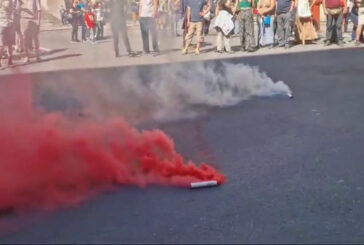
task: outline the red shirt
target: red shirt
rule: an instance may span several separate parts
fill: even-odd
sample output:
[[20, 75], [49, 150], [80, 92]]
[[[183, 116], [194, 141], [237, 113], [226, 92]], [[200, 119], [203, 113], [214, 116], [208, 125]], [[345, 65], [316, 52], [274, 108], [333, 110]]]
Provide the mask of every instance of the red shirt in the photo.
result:
[[325, 0], [326, 5], [326, 9], [327, 8], [331, 9], [338, 8], [342, 7], [341, 0]]
[[84, 19], [85, 17], [86, 26], [89, 28], [94, 28], [95, 26], [95, 15], [92, 13], [86, 13]]

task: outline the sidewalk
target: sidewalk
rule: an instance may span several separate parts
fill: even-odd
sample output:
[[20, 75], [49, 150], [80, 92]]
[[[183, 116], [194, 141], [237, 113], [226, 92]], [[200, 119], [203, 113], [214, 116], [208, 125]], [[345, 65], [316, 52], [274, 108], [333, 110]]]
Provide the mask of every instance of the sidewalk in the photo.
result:
[[[170, 63], [175, 62], [201, 61], [205, 60], [224, 59], [253, 56], [270, 55], [276, 55], [301, 52], [312, 52], [320, 50], [340, 49], [336, 44], [324, 48], [321, 40], [317, 44], [297, 45], [289, 49], [279, 48], [270, 49], [266, 48], [261, 49], [254, 53], [250, 53], [240, 52], [240, 41], [238, 36], [234, 36], [232, 40], [232, 46], [234, 51], [238, 51], [233, 54], [219, 54], [214, 52], [215, 49], [216, 37], [213, 30], [205, 39], [204, 45], [199, 56], [193, 54], [185, 55], [181, 55], [182, 37], [172, 37], [160, 34], [159, 41], [161, 55], [157, 57], [149, 56], [143, 56], [132, 58], [127, 57], [121, 39], [120, 42], [121, 53], [125, 56], [115, 59], [110, 29], [106, 25], [105, 32], [106, 39], [95, 43], [86, 42], [74, 43], [70, 43], [71, 30], [67, 27], [61, 28], [53, 18], [48, 17], [47, 21], [43, 21], [42, 28], [43, 30], [40, 35], [41, 46], [43, 51], [42, 57], [43, 61], [39, 63], [34, 63], [24, 64], [19, 60], [15, 60], [15, 65], [11, 68], [1, 68], [0, 75], [5, 74], [39, 72], [56, 70], [96, 68], [141, 65]], [[128, 31], [129, 37], [133, 50], [141, 53], [142, 47], [142, 43], [139, 26], [129, 26]], [[354, 42], [347, 42], [344, 48], [354, 48]], [[345, 32], [345, 41], [349, 40], [350, 34]]]

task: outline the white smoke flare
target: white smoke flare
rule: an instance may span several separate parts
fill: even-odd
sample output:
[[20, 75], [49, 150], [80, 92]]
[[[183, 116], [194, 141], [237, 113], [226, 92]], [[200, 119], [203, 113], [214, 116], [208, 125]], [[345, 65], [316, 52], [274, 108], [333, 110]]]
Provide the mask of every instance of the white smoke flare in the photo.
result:
[[[282, 81], [275, 82], [263, 72], [259, 71], [258, 67], [253, 67], [241, 64], [234, 64], [221, 62], [211, 63], [201, 63], [180, 64], [132, 68], [123, 71], [117, 81], [110, 81], [105, 73], [105, 80], [95, 79], [88, 79], [88, 81], [63, 81], [52, 85], [48, 84], [47, 92], [51, 90], [57, 94], [63, 93], [70, 97], [71, 93], [94, 115], [103, 117], [108, 116], [123, 116], [130, 121], [151, 120], [172, 120], [197, 116], [196, 106], [214, 106], [222, 107], [235, 105], [254, 96], [266, 96], [283, 95], [288, 96], [291, 92], [288, 86]], [[65, 86], [61, 90], [60, 85]]]

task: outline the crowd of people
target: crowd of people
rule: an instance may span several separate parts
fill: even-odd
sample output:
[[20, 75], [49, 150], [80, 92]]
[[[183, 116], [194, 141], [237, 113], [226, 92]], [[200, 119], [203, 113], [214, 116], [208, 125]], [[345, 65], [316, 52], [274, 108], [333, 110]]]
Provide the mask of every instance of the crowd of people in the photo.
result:
[[230, 42], [233, 35], [240, 35], [241, 51], [254, 52], [260, 48], [265, 47], [273, 48], [278, 47], [290, 48], [294, 44], [300, 43], [304, 45], [308, 42], [315, 43], [320, 39], [321, 25], [321, 4], [326, 18], [326, 36], [323, 41], [325, 46], [335, 43], [340, 46], [344, 46], [343, 32], [348, 30], [348, 23], [352, 21], [352, 40], [358, 46], [362, 41], [362, 36], [364, 21], [364, 0], [223, 0], [137, 0], [127, 1], [109, 0], [110, 20], [114, 35], [115, 55], [119, 56], [118, 41], [119, 32], [121, 32], [125, 46], [131, 57], [136, 54], [131, 50], [126, 27], [126, 19], [130, 11], [135, 25], [139, 19], [144, 54], [151, 53], [149, 47], [149, 34], [151, 34], [153, 46], [153, 55], [159, 55], [158, 33], [167, 32], [173, 35], [181, 35], [183, 40], [181, 48], [184, 55], [188, 53], [194, 37], [196, 43], [194, 53], [198, 55], [205, 37], [212, 28], [216, 31], [216, 53], [233, 53]]
[[[364, 0], [74, 0], [68, 8], [61, 8], [60, 13], [63, 24], [68, 24], [72, 25], [71, 38], [72, 42], [88, 41], [93, 42], [104, 39], [104, 27], [106, 23], [110, 22], [114, 46], [115, 56], [120, 57], [119, 44], [120, 35], [130, 57], [140, 55], [132, 50], [128, 35], [127, 19], [131, 18], [135, 26], [139, 23], [144, 55], [159, 55], [159, 38], [161, 33], [182, 37], [181, 52], [185, 56], [189, 51], [195, 38], [194, 53], [198, 56], [205, 37], [213, 28], [216, 32], [216, 53], [233, 53], [231, 46], [231, 39], [233, 35], [240, 35], [240, 51], [253, 52], [263, 47], [281, 47], [290, 48], [293, 44], [310, 42], [314, 43], [320, 38], [321, 26], [320, 5], [326, 17], [326, 34], [324, 45], [336, 44], [344, 47], [343, 32], [348, 30], [348, 23], [352, 22], [352, 39], [358, 46], [362, 41], [362, 36], [364, 21]], [[0, 66], [2, 57], [8, 57], [8, 64], [12, 65], [13, 50], [24, 56], [25, 62], [29, 62], [31, 57], [30, 51], [35, 50], [36, 61], [40, 61], [39, 50], [39, 34], [41, 14], [40, 0], [0, 0]], [[150, 40], [151, 35], [152, 51], [149, 46]]]
[[40, 62], [39, 39], [39, 35], [41, 16], [41, 7], [40, 0], [0, 0], [0, 66], [2, 65], [1, 61], [3, 57], [7, 57], [8, 65], [13, 65], [13, 54], [14, 50], [25, 58], [25, 62], [30, 62], [31, 56], [31, 50], [35, 51], [36, 60]]

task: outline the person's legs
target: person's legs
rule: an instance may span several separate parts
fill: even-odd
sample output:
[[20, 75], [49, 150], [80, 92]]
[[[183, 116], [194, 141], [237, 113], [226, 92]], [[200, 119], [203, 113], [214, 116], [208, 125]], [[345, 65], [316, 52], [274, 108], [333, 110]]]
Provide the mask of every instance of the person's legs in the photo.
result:
[[284, 41], [285, 45], [289, 44], [289, 40], [291, 33], [291, 25], [292, 27], [291, 15], [290, 13], [286, 13], [284, 19]]
[[277, 17], [277, 31], [278, 45], [281, 46], [279, 47], [284, 46], [285, 42], [285, 29], [284, 31], [285, 23], [285, 14], [278, 14]]
[[120, 26], [120, 28], [121, 36], [123, 40], [124, 46], [128, 54], [131, 54], [132, 53], [130, 44], [128, 36], [126, 22], [124, 18]]
[[356, 32], [358, 24], [358, 16], [353, 13], [349, 13], [348, 16], [349, 20], [351, 20], [353, 24], [353, 28], [351, 36], [353, 41], [356, 40]]
[[334, 25], [334, 17], [332, 15], [328, 14], [327, 17], [327, 23], [326, 38], [325, 42], [326, 44], [330, 44], [332, 41], [332, 37], [335, 26]]
[[72, 41], [76, 41], [76, 42], [80, 41], [78, 39], [78, 25], [77, 23], [73, 23], [72, 26]]
[[254, 34], [254, 22], [252, 10], [249, 9], [246, 14], [245, 29], [245, 42], [247, 45], [247, 49], [248, 51], [252, 51], [255, 47], [256, 46]]
[[221, 30], [218, 30], [217, 33], [216, 41], [217, 49], [218, 52], [223, 52], [223, 35]]
[[246, 21], [244, 17], [244, 10], [241, 10], [239, 13], [238, 17], [239, 21], [240, 29], [240, 40], [241, 50], [244, 51], [245, 51], [246, 47], [245, 42], [246, 41], [245, 36], [246, 36], [245, 33], [245, 23]]
[[141, 33], [143, 44], [143, 50], [145, 53], [149, 53], [150, 52], [149, 45], [149, 31], [147, 26], [148, 24], [147, 19], [145, 17], [141, 17], [139, 20], [140, 24]]
[[231, 50], [230, 39], [232, 39], [228, 36], [223, 35], [223, 41], [226, 52], [230, 53], [232, 52]]
[[[151, 33], [152, 38], [153, 50], [154, 52], [159, 53], [159, 48], [157, 34], [155, 23], [155, 19], [153, 18], [148, 18], [148, 28]], [[148, 42], [149, 44], [149, 40], [148, 38]]]
[[201, 53], [200, 52], [201, 43], [203, 42], [203, 22], [197, 22], [196, 28], [197, 36], [197, 43], [195, 53], [197, 54]]
[[112, 22], [111, 27], [113, 42], [115, 57], [119, 57], [120, 56], [119, 47], [119, 30], [117, 26], [115, 26], [117, 25], [113, 23]]
[[190, 26], [188, 28], [187, 35], [186, 33], [185, 40], [185, 46], [183, 52], [183, 53], [187, 53], [189, 47], [192, 41], [192, 39], [196, 30], [197, 24], [197, 22], [190, 22]]
[[337, 40], [336, 40], [339, 45], [343, 45], [343, 38], [342, 31], [343, 17], [343, 13], [338, 14], [340, 15], [335, 16], [335, 20], [336, 36]]

